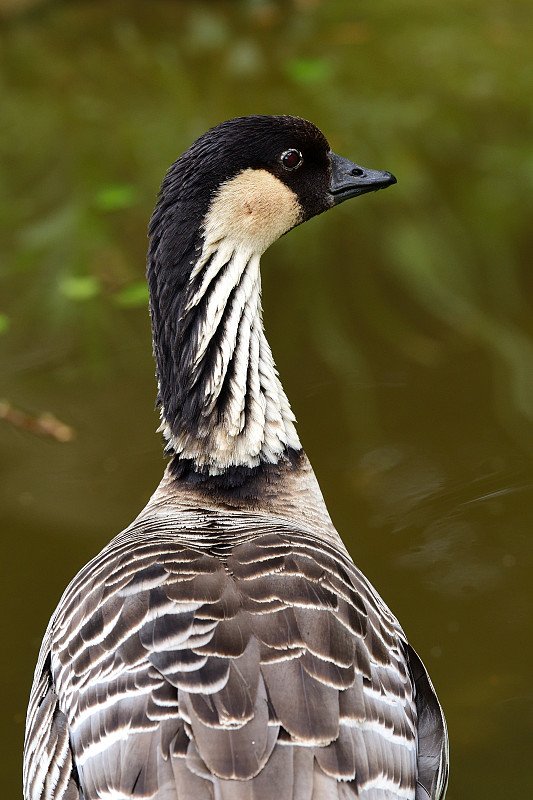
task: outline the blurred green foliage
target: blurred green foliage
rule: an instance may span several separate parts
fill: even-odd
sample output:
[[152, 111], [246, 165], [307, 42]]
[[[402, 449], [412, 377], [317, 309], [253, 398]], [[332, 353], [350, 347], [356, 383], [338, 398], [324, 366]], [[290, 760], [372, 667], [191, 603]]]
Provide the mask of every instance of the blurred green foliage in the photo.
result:
[[0, 334], [2, 334], [6, 332], [9, 328], [10, 322], [10, 320], [7, 314], [1, 313], [0, 314]]

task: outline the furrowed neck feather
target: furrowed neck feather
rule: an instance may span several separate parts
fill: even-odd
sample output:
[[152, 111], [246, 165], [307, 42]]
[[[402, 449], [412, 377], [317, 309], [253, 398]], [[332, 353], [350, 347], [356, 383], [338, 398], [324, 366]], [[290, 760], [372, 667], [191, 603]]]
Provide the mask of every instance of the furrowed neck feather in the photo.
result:
[[[263, 171], [247, 170], [221, 186], [196, 229], [196, 235], [183, 236], [179, 246], [174, 241], [180, 234], [180, 221], [174, 217], [174, 234], [164, 242], [159, 237], [157, 219], [152, 224], [148, 269], [151, 297], [151, 311], [162, 423], [160, 428], [168, 441], [167, 452], [194, 465], [194, 469], [202, 474], [218, 475], [236, 467], [257, 467], [261, 462], [276, 463], [290, 451], [302, 449], [294, 425], [294, 417], [280, 382], [262, 324], [260, 257], [268, 245], [297, 222], [299, 212], [291, 192], [285, 197], [285, 213], [280, 213], [279, 182]], [[186, 235], [191, 220], [181, 220]]]

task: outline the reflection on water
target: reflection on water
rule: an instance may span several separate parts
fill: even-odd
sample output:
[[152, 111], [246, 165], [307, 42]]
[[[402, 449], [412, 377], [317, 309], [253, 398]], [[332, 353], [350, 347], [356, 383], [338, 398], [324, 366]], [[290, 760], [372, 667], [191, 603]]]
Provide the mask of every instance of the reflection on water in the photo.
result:
[[[533, 171], [530, 46], [533, 9], [527, 0], [489, 6], [476, 0], [438, 4], [359, 3], [337, 0], [125, 4], [108, 2], [41, 3], [29, 13], [8, 15], [3, 28], [3, 185], [2, 288], [0, 296], [1, 392], [11, 409], [27, 415], [28, 426], [0, 418], [2, 510], [8, 559], [3, 582], [6, 631], [4, 751], [6, 796], [17, 794], [24, 711], [37, 650], [46, 622], [69, 578], [113, 535], [133, 518], [157, 484], [163, 465], [153, 405], [155, 393], [143, 273], [147, 222], [164, 169], [198, 134], [219, 120], [245, 113], [298, 113], [322, 126], [336, 151], [370, 166], [393, 170], [400, 182], [387, 192], [348, 204], [284, 237], [263, 259], [265, 323], [284, 383], [300, 422], [299, 433], [314, 464], [332, 514], [355, 559], [391, 605], [428, 666], [448, 715], [452, 744], [451, 800], [469, 793], [486, 799], [525, 795], [529, 777], [533, 707], [529, 686], [533, 496], [533, 331], [531, 270]], [[66, 444], [31, 430], [44, 411], [77, 434]], [[487, 763], [512, 764], [512, 770], [487, 770]]]

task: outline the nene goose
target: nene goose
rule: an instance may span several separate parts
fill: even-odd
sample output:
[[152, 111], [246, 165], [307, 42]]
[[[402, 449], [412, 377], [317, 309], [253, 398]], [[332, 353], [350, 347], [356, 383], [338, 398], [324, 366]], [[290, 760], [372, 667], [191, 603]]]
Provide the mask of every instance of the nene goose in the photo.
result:
[[79, 800], [149, 798], [160, 800], [418, 800], [443, 798], [448, 774], [446, 723], [427, 672], [384, 602], [354, 565], [330, 519], [313, 472], [295, 431], [295, 420], [278, 377], [261, 321], [259, 258], [268, 246], [291, 228], [345, 200], [396, 183], [392, 174], [362, 168], [331, 152], [324, 135], [312, 124], [299, 118], [254, 116], [226, 121], [201, 136], [167, 171], [150, 225], [148, 276], [162, 427], [170, 460], [160, 486], [136, 520], [86, 565], [67, 588], [45, 634], [35, 674], [27, 718], [24, 775], [24, 800]]

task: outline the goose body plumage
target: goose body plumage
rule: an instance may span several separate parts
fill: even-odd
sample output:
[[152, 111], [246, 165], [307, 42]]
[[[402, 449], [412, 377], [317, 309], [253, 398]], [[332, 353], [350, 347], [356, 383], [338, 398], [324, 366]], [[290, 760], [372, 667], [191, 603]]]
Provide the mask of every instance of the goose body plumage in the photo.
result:
[[167, 172], [151, 223], [148, 267], [153, 335], [163, 432], [170, 460], [160, 485], [137, 519], [82, 569], [64, 593], [44, 636], [28, 707], [24, 761], [24, 800], [351, 800], [439, 800], [445, 795], [448, 771], [446, 722], [427, 672], [387, 606], [352, 561], [330, 519], [313, 472], [297, 437], [293, 415], [276, 371], [261, 321], [259, 258], [263, 251], [286, 231], [343, 200], [394, 183], [391, 174], [366, 170], [333, 154], [318, 128], [296, 117], [253, 117], [228, 120], [200, 137]]

